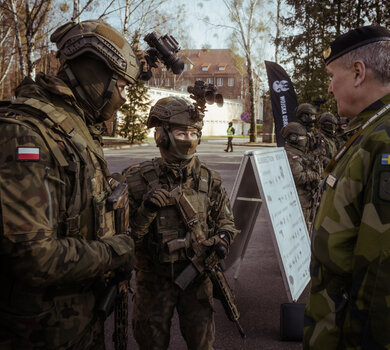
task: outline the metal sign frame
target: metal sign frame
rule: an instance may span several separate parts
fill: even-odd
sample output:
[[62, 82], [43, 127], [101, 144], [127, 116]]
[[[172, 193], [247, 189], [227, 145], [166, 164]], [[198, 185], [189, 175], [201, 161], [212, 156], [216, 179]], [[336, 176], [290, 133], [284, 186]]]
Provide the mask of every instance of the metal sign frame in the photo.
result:
[[224, 269], [236, 267], [234, 278], [238, 278], [240, 268], [261, 207], [265, 203], [265, 213], [272, 229], [272, 237], [285, 288], [290, 302], [297, 300], [310, 281], [309, 266], [311, 253], [309, 236], [285, 150], [281, 147], [271, 147], [266, 149], [262, 149], [245, 152], [231, 194], [232, 209], [235, 219], [236, 227], [242, 231], [236, 238], [231, 247], [230, 252], [223, 265]]

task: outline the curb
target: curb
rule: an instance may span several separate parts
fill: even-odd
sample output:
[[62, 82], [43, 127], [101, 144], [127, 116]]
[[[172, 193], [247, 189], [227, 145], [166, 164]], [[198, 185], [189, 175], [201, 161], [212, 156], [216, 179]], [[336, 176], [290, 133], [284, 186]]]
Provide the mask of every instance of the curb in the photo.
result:
[[148, 146], [150, 144], [146, 143], [141, 143], [143, 144], [137, 144], [119, 145], [115, 145], [109, 146], [107, 145], [103, 147], [103, 150], [108, 150], [115, 149], [113, 150], [122, 149], [128, 149], [136, 147]]

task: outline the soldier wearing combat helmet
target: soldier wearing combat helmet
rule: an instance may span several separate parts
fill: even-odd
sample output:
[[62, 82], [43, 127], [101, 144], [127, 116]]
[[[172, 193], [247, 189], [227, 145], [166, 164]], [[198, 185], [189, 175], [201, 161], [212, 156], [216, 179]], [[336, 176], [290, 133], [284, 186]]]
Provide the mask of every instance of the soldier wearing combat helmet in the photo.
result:
[[286, 142], [284, 147], [286, 151], [291, 169], [305, 219], [305, 220], [309, 228], [310, 225], [310, 218], [311, 210], [314, 204], [314, 200], [313, 198], [320, 182], [320, 177], [318, 168], [319, 162], [312, 153], [308, 152], [308, 143], [307, 130], [300, 124], [295, 122], [291, 122], [282, 128], [281, 133]]
[[0, 255], [1, 260], [0, 335], [0, 349], [104, 349], [104, 335], [103, 320], [97, 316], [97, 305], [104, 291], [104, 277], [111, 273], [130, 269], [134, 248], [133, 240], [125, 234], [126, 224], [121, 227], [115, 223], [121, 213], [115, 212], [109, 204], [110, 195], [116, 191], [118, 183], [109, 176], [100, 141], [100, 132], [95, 126], [111, 117], [124, 102], [125, 86], [136, 81], [139, 69], [136, 57], [126, 40], [112, 27], [101, 21], [87, 21], [77, 24], [67, 23], [52, 33], [51, 40], [57, 44], [61, 66], [57, 76], [38, 74], [35, 81], [27, 77], [16, 90], [16, 100], [2, 102], [0, 113], [0, 184], [1, 232]]
[[348, 118], [349, 122], [345, 132], [353, 133], [328, 166], [324, 175], [324, 189], [312, 231], [311, 288], [305, 311], [303, 349], [390, 349], [390, 305], [389, 301], [390, 289], [390, 112], [390, 31], [384, 27], [371, 25], [359, 27], [337, 37], [324, 53], [326, 71], [330, 78], [328, 91], [336, 99], [338, 116]]
[[316, 122], [316, 115], [317, 113], [315, 107], [309, 103], [302, 103], [295, 109], [295, 113], [297, 120], [297, 122], [304, 126], [307, 132], [308, 142], [308, 150], [316, 152], [319, 156], [320, 152], [320, 145], [319, 140], [315, 137], [314, 130], [314, 126]]
[[[148, 127], [155, 127], [155, 141], [160, 151], [161, 157], [132, 166], [124, 171], [129, 188], [131, 227], [131, 233], [136, 245], [136, 282], [137, 288], [133, 313], [133, 332], [140, 349], [168, 349], [171, 320], [175, 307], [179, 315], [181, 331], [189, 349], [212, 349], [215, 335], [213, 303], [213, 288], [209, 277], [204, 273], [199, 274], [189, 286], [182, 290], [173, 282], [190, 263], [188, 254], [193, 244], [199, 244], [213, 250], [220, 260], [225, 257], [229, 247], [237, 233], [234, 223], [229, 200], [218, 173], [210, 169], [195, 156], [196, 148], [200, 141], [203, 124], [203, 113], [187, 99], [176, 97], [168, 97], [159, 100], [151, 109], [148, 121]], [[195, 232], [176, 204], [178, 198], [186, 203], [186, 207], [192, 209], [201, 229]], [[170, 249], [175, 243], [184, 243], [177, 249]]]
[[320, 116], [319, 120], [318, 120], [320, 128], [319, 137], [321, 145], [323, 157], [322, 158], [324, 169], [328, 165], [330, 161], [335, 155], [338, 149], [337, 144], [336, 132], [338, 125], [338, 120], [332, 113], [328, 112], [323, 112]]

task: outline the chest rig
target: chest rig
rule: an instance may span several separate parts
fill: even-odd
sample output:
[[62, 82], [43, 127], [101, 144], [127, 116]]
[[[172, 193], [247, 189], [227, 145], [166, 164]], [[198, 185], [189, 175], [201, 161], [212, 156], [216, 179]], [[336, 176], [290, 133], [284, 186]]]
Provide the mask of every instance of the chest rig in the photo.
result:
[[68, 236], [89, 239], [95, 239], [114, 235], [114, 212], [106, 210], [105, 201], [112, 191], [108, 179], [108, 171], [101, 148], [93, 138], [86, 124], [70, 105], [58, 97], [54, 104], [34, 98], [27, 98], [19, 97], [6, 106], [0, 108], [0, 121], [22, 125], [31, 128], [41, 136], [50, 152], [54, 161], [53, 169], [49, 169], [48, 179], [56, 184], [58, 208], [55, 208], [55, 219], [53, 223], [53, 229], [57, 231], [57, 236]]
[[[148, 191], [164, 187], [171, 191], [181, 191], [193, 208], [196, 213], [202, 228], [201, 233], [203, 239], [208, 238], [212, 233], [214, 228], [209, 218], [211, 209], [210, 205], [212, 201], [212, 186], [213, 178], [209, 170], [196, 160], [192, 173], [187, 176], [185, 175], [175, 177], [171, 173], [164, 170], [162, 159], [160, 158], [141, 163], [137, 170], [138, 174], [134, 179], [139, 176], [143, 181], [135, 180], [134, 184], [128, 183], [131, 193], [138, 193], [137, 201], [141, 204], [143, 197]], [[172, 263], [187, 260], [185, 249], [179, 249], [173, 252], [169, 253], [167, 247], [167, 243], [173, 240], [187, 237], [189, 233], [181, 215], [176, 205], [172, 204], [159, 210], [157, 216], [151, 226], [145, 242], [146, 251], [154, 261], [161, 263]], [[138, 185], [143, 182], [143, 189]]]

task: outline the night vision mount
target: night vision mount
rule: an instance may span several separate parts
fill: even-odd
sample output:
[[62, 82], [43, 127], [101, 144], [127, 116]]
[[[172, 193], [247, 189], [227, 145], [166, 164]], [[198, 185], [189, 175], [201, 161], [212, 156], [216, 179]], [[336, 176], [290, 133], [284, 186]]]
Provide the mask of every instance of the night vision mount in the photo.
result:
[[217, 93], [217, 87], [212, 84], [207, 84], [203, 81], [197, 80], [193, 86], [187, 86], [187, 90], [191, 95], [189, 97], [195, 101], [194, 105], [197, 111], [198, 109], [203, 115], [206, 110], [206, 103], [211, 105], [216, 103], [218, 107], [223, 107], [223, 96]]
[[173, 36], [167, 34], [163, 36], [158, 37], [156, 33], [154, 32], [148, 34], [144, 37], [144, 41], [146, 41], [150, 48], [146, 50], [146, 54], [144, 58], [146, 62], [146, 68], [145, 66], [145, 62], [141, 62], [141, 72], [139, 76], [140, 80], [148, 81], [152, 76], [151, 68], [158, 68], [157, 61], [161, 62], [176, 75], [181, 73], [184, 68], [184, 64], [183, 60], [178, 57], [177, 53], [180, 49], [179, 45]]

